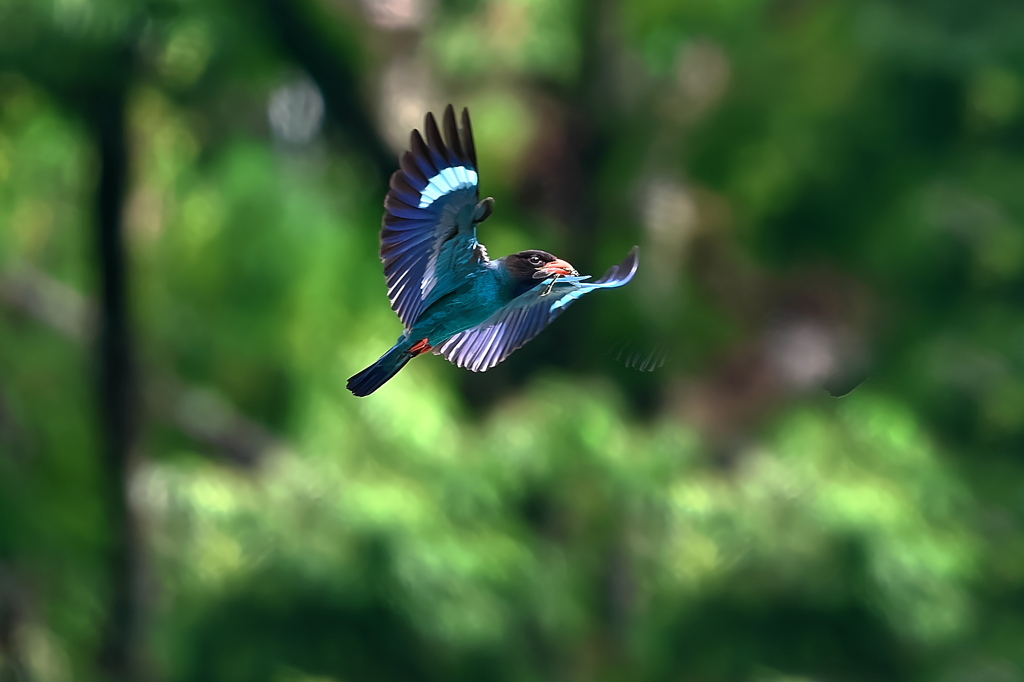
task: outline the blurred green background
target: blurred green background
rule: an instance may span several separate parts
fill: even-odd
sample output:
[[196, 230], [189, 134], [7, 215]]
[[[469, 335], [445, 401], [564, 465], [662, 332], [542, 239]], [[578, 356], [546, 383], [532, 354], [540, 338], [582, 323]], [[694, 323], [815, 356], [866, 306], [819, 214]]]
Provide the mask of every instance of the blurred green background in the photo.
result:
[[[865, 681], [1008, 682], [1024, 678], [1024, 4], [1014, 0], [331, 0], [0, 0], [0, 681], [209, 680], [220, 682], [491, 681]], [[343, 385], [398, 337], [376, 251], [385, 185], [412, 128], [449, 102], [472, 111], [484, 193], [498, 202], [480, 235], [493, 255], [541, 247], [596, 275], [640, 243], [642, 268], [631, 286], [584, 300], [527, 346], [488, 374], [466, 373], [433, 356], [416, 361], [372, 398], [353, 399]]]

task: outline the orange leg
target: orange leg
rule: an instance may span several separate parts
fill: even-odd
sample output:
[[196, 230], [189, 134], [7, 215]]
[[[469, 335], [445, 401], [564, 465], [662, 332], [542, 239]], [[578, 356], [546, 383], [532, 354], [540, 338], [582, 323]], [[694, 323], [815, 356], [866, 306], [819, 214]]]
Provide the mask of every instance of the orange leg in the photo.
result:
[[411, 353], [414, 357], [432, 350], [432, 346], [428, 343], [428, 339], [424, 338], [416, 343], [410, 350]]

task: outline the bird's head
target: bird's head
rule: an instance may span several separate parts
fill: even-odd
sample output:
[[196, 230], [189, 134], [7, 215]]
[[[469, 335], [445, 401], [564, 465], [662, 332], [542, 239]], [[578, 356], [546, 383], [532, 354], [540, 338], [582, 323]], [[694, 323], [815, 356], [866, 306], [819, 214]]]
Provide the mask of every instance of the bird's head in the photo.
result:
[[547, 252], [539, 250], [526, 250], [507, 256], [505, 260], [506, 266], [511, 274], [518, 280], [538, 280], [550, 277], [577, 276], [578, 272], [571, 264]]

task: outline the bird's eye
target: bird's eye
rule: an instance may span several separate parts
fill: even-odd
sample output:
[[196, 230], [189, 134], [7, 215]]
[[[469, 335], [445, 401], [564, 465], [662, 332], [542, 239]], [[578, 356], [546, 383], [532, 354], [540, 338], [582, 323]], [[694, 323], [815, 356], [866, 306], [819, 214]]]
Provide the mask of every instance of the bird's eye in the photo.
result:
[[530, 263], [533, 265], [539, 265], [540, 263], [540, 259], [538, 256], [534, 255], [529, 258]]

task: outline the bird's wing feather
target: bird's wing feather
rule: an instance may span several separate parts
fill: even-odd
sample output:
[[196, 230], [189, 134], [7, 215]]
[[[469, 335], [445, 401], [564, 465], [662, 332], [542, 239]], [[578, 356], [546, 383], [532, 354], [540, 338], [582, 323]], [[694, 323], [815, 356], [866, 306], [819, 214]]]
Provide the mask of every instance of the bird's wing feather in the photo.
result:
[[400, 167], [391, 177], [389, 191], [386, 197], [380, 248], [391, 305], [405, 326], [410, 328], [430, 302], [446, 292], [442, 280], [450, 276], [454, 282], [466, 268], [486, 262], [486, 252], [477, 243], [474, 216], [474, 211], [479, 200], [477, 162], [468, 111], [463, 109], [461, 131], [456, 123], [454, 110], [449, 104], [443, 116], [444, 139], [432, 114], [427, 115], [424, 128], [426, 139], [417, 130], [412, 133], [410, 149], [401, 156]]
[[499, 363], [534, 337], [578, 298], [597, 289], [618, 287], [627, 283], [633, 278], [638, 266], [638, 249], [634, 247], [623, 262], [610, 268], [603, 277], [593, 282], [584, 282], [578, 277], [568, 277], [557, 280], [549, 293], [544, 294], [551, 280], [546, 280], [511, 301], [479, 325], [459, 333], [434, 349], [434, 353], [442, 355], [455, 365], [475, 371], [485, 371]]

